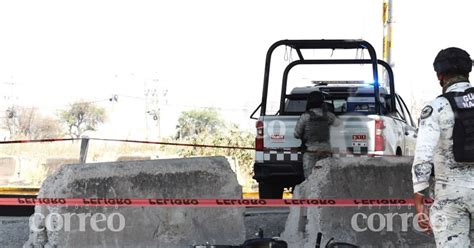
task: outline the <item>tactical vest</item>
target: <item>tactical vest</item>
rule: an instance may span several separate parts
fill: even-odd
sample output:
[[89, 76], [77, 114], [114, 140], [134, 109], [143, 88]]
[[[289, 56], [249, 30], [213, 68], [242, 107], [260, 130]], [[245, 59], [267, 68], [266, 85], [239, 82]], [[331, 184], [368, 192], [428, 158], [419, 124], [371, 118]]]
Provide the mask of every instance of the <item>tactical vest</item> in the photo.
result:
[[448, 100], [454, 113], [455, 121], [453, 132], [453, 149], [454, 157], [456, 162], [474, 162], [474, 88], [469, 88], [462, 92], [451, 92], [441, 95]]
[[307, 139], [306, 141], [309, 142], [329, 142], [329, 119], [327, 115], [328, 114], [324, 112], [322, 116], [318, 115], [312, 111], [310, 109], [308, 112], [310, 116], [308, 123], [306, 125], [305, 131], [305, 135]]

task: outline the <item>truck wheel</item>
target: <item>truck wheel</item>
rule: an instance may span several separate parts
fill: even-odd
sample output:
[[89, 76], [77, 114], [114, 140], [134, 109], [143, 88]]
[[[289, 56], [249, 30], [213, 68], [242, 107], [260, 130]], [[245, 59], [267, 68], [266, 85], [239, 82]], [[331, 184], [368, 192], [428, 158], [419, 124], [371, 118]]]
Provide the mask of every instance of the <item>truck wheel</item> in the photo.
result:
[[396, 152], [396, 156], [402, 156], [402, 151], [400, 147], [397, 147]]
[[284, 187], [276, 183], [272, 183], [263, 182], [259, 183], [259, 198], [262, 199], [282, 199]]

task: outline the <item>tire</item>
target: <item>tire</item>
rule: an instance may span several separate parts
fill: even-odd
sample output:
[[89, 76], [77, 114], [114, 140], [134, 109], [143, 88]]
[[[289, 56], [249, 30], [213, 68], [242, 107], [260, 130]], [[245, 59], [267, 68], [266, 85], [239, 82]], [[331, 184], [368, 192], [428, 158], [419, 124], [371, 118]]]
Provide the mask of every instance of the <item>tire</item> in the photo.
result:
[[400, 147], [397, 147], [396, 152], [396, 156], [402, 156], [402, 151]]
[[281, 185], [276, 183], [260, 182], [259, 185], [259, 198], [262, 199], [282, 199], [284, 187]]

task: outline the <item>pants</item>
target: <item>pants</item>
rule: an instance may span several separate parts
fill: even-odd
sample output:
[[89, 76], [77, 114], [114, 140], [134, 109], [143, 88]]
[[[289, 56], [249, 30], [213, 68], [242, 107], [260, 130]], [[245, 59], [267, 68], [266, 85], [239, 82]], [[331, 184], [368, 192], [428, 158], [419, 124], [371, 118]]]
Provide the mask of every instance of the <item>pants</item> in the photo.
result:
[[474, 209], [474, 189], [456, 186], [448, 185], [438, 181], [435, 186], [435, 200], [430, 209], [430, 220], [437, 247], [470, 247], [470, 238], [471, 214]]
[[305, 179], [309, 177], [312, 172], [312, 170], [316, 164], [316, 162], [325, 158], [331, 157], [332, 156], [331, 152], [325, 151], [306, 151], [303, 156], [303, 168]]

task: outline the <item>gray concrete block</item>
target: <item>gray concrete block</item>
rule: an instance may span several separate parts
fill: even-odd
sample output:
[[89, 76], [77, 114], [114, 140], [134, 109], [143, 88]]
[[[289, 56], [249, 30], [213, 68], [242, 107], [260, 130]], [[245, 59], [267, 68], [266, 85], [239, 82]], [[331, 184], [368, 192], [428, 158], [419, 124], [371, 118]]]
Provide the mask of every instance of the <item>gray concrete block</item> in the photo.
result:
[[46, 175], [51, 175], [63, 165], [70, 164], [75, 164], [79, 163], [79, 159], [71, 158], [48, 158], [45, 163], [44, 166], [46, 170]]
[[18, 247], [22, 247], [22, 244], [28, 240], [28, 217], [10, 217], [0, 216], [0, 247], [6, 247], [11, 248]]
[[149, 156], [120, 156], [115, 160], [118, 161], [128, 161], [145, 160], [149, 160], [152, 158]]
[[16, 164], [16, 159], [12, 157], [0, 157], [0, 178], [4, 178], [3, 179], [7, 178], [12, 177], [15, 175], [17, 163]]
[[[118, 229], [120, 222], [117, 214], [123, 215], [126, 223], [123, 229], [117, 232], [108, 227], [108, 221], [99, 222], [99, 227], [107, 230], [96, 232], [86, 220], [85, 231], [81, 231], [81, 222], [77, 216], [70, 217], [70, 230], [30, 232], [30, 238], [25, 247], [105, 247], [143, 247], [178, 248], [208, 242], [212, 244], [241, 244], [245, 239], [244, 216], [244, 208], [161, 207], [52, 207], [36, 206], [35, 212], [47, 216], [56, 213], [61, 215], [70, 214], [104, 214], [108, 220], [113, 215], [113, 229]], [[222, 157], [207, 157], [205, 158], [174, 159], [143, 161], [132, 161], [69, 165], [63, 166], [54, 174], [45, 180], [40, 190], [39, 197], [65, 198], [241, 198], [241, 188], [226, 159]], [[45, 226], [49, 223], [37, 214], [39, 226]], [[53, 222], [53, 228], [60, 226], [61, 222]]]
[[[427, 235], [416, 230], [413, 224], [413, 217], [415, 213], [414, 207], [390, 206], [390, 207], [291, 207], [285, 230], [282, 235], [283, 239], [288, 241], [290, 247], [303, 247], [307, 248], [314, 247], [318, 232], [323, 232], [326, 241], [333, 236], [336, 241], [353, 243], [363, 247], [434, 247], [433, 239]], [[308, 180], [295, 188], [294, 198], [363, 198], [367, 199], [404, 198], [412, 198], [413, 194], [412, 188], [411, 169], [412, 158], [390, 157], [392, 158], [332, 158], [319, 161]]]

